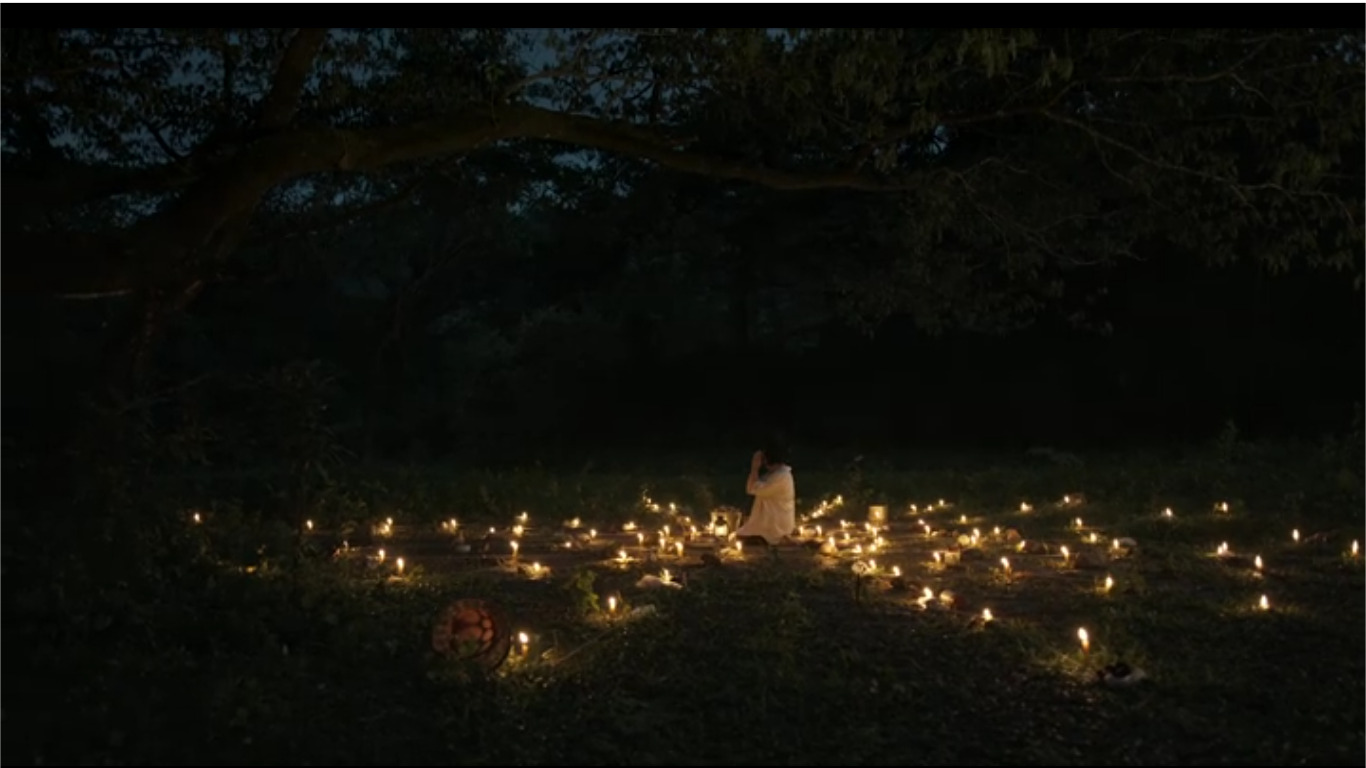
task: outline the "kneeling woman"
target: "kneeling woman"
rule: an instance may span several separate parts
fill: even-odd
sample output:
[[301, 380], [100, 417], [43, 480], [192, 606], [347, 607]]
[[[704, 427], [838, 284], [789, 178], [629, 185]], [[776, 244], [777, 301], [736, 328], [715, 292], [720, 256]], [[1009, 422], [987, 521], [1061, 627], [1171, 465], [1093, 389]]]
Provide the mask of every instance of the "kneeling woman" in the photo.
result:
[[[752, 458], [750, 471], [747, 481], [747, 493], [755, 497], [751, 513], [744, 525], [736, 532], [739, 537], [761, 537], [769, 544], [778, 544], [792, 535], [796, 526], [795, 503], [795, 486], [791, 469], [785, 462], [786, 457], [783, 451], [775, 445], [765, 450], [756, 451]], [[764, 474], [760, 478], [761, 467]]]

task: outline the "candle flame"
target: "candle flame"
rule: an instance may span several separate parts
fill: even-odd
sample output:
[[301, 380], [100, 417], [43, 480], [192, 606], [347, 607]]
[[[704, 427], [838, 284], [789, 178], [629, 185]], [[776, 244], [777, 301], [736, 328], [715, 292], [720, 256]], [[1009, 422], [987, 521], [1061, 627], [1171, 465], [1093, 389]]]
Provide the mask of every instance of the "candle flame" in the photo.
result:
[[524, 534], [525, 530], [524, 526], [520, 524], [513, 526], [512, 532], [515, 536], [520, 537]]
[[624, 549], [618, 550], [618, 560], [622, 562], [626, 562], [629, 558], [627, 551]]
[[681, 540], [675, 543], [675, 547], [676, 553], [679, 557], [682, 557], [684, 553], [684, 544]]
[[1032, 506], [1026, 502], [1022, 502], [1019, 508], [1019, 512], [1026, 513], [1032, 510]]
[[737, 554], [742, 554], [743, 548], [743, 542], [738, 540], [735, 543], [735, 550]]
[[1170, 518], [1174, 517], [1173, 511], [1169, 506], [1163, 510], [1163, 514], [1165, 518]]
[[597, 537], [597, 533], [596, 529], [589, 529], [589, 539], [592, 540]]
[[385, 522], [387, 526], [391, 526], [395, 523], [394, 522], [392, 517], [387, 517]]
[[1080, 516], [1075, 519], [1075, 527], [1079, 529], [1084, 528], [1083, 520]]
[[929, 587], [925, 587], [923, 590], [924, 599], [928, 600], [932, 600], [934, 596], [933, 590]]
[[194, 512], [192, 518], [193, 522], [196, 524], [200, 524], [202, 521], [202, 515], [198, 512]]
[[385, 560], [386, 556], [385, 550], [381, 548], [377, 553], [378, 559], [381, 563]]
[[1060, 549], [1062, 557], [1066, 560], [1070, 557], [1069, 548], [1063, 545]]
[[937, 563], [941, 563], [943, 559], [943, 554], [939, 551], [934, 551], [933, 554], [934, 561]]
[[610, 596], [608, 599], [608, 607], [609, 613], [615, 613], [617, 606], [618, 602], [616, 596]]
[[1292, 529], [1292, 540], [1297, 543], [1300, 541], [1300, 533], [1298, 529]]
[[305, 526], [308, 531], [312, 531], [314, 528], [314, 522], [310, 519], [305, 521]]
[[533, 562], [531, 570], [535, 574], [539, 574], [543, 568], [539, 562]]
[[1357, 556], [1359, 553], [1359, 543], [1357, 540], [1353, 540], [1350, 551], [1352, 556]]
[[989, 608], [984, 608], [982, 614], [982, 618], [985, 624], [991, 622], [994, 618], [992, 613]]
[[965, 524], [968, 522], [966, 514], [962, 514], [964, 515], [960, 515], [960, 524]]
[[1063, 500], [1064, 504], [1070, 504], [1071, 502], [1070, 495], [1064, 495]]
[[1263, 611], [1267, 611], [1270, 607], [1268, 598], [1264, 593], [1260, 598], [1258, 604], [1258, 608]]
[[1095, 544], [1098, 540], [1098, 536], [1096, 532], [1091, 532], [1089, 539], [1090, 543]]
[[1010, 572], [1011, 568], [1008, 558], [1002, 557], [1000, 561], [1002, 566], [1003, 570], [1008, 573]]
[[1016, 548], [1018, 552], [1024, 552], [1027, 545], [1027, 541], [1021, 540]]
[[1080, 628], [1077, 633], [1083, 652], [1089, 651], [1089, 634], [1085, 628]]
[[1254, 560], [1254, 567], [1259, 571], [1263, 569], [1263, 561], [1260, 555], [1257, 555]]
[[897, 566], [893, 566], [892, 571], [892, 575], [895, 577], [900, 577], [902, 574], [901, 569]]
[[517, 557], [519, 550], [519, 542], [513, 540], [510, 544], [511, 551], [513, 558]]
[[999, 537], [1001, 534], [1001, 530], [999, 526], [995, 526], [993, 529], [993, 535]]
[[395, 565], [397, 573], [401, 575], [404, 571], [405, 567], [405, 563], [404, 558], [400, 557], [396, 559]]
[[529, 644], [529, 635], [525, 632], [518, 632], [518, 641], [520, 645], [525, 645]]
[[1105, 579], [1104, 586], [1104, 591], [1109, 592], [1113, 588], [1114, 582], [1113, 578], [1111, 576], [1107, 575]]
[[1219, 546], [1217, 550], [1217, 554], [1222, 555], [1227, 555], [1229, 552], [1229, 547], [1227, 542], [1222, 542]]

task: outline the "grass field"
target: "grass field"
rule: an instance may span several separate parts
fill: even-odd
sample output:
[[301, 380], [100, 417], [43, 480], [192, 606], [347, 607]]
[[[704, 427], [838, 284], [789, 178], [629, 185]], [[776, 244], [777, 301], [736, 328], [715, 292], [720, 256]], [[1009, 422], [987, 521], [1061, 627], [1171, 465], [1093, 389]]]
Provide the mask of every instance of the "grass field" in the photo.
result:
[[[1363, 537], [1360, 465], [1333, 451], [1241, 448], [1163, 458], [1081, 459], [1056, 455], [1013, 466], [920, 470], [891, 463], [825, 472], [795, 469], [803, 512], [839, 494], [845, 503], [814, 521], [838, 530], [840, 518], [862, 524], [870, 502], [888, 505], [892, 528], [878, 553], [851, 554], [852, 543], [872, 540], [856, 527], [837, 557], [794, 546], [703, 563], [709, 541], [687, 542], [685, 557], [654, 560], [622, 526], [630, 521], [652, 535], [671, 515], [743, 503], [743, 473], [558, 472], [463, 472], [433, 468], [359, 472], [309, 513], [314, 529], [267, 519], [244, 494], [167, 492], [165, 510], [57, 546], [7, 519], [4, 562], [8, 697], [3, 712], [5, 764], [62, 763], [717, 764], [1363, 764], [1366, 655], [1363, 566], [1351, 543]], [[433, 653], [430, 630], [441, 607], [466, 596], [493, 601], [529, 642], [491, 676]], [[506, 530], [524, 510], [530, 518], [517, 559], [457, 554], [438, 521], [456, 517], [465, 531]], [[944, 567], [933, 560], [976, 529], [982, 558]], [[1096, 681], [1097, 670], [1122, 660], [1147, 679], [1118, 687]], [[600, 537], [564, 550], [562, 522], [576, 517]], [[686, 587], [648, 590], [636, 582], [665, 568]], [[1090, 568], [1067, 567], [1061, 546], [1096, 557]], [[857, 578], [852, 565], [876, 557], [880, 576]], [[390, 536], [367, 534], [386, 517], [396, 521]], [[1011, 531], [1049, 551], [1021, 550]], [[524, 569], [529, 560], [550, 569], [534, 579]], [[330, 556], [342, 538], [353, 548], [347, 557]], [[1117, 537], [1133, 538], [1136, 549], [1113, 550]], [[1063, 494], [1085, 494], [1081, 504], [1061, 505]], [[623, 546], [634, 561], [612, 562]], [[663, 507], [649, 512], [641, 493]]]

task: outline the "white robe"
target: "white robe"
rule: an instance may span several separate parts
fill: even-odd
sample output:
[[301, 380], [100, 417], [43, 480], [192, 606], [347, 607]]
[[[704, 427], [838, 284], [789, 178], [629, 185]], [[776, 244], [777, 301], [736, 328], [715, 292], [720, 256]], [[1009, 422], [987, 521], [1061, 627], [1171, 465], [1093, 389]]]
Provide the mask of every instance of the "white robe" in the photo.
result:
[[783, 538], [792, 534], [796, 527], [795, 500], [795, 487], [791, 468], [782, 464], [760, 479], [748, 485], [747, 492], [755, 497], [750, 515], [737, 532], [738, 537], [757, 536], [764, 538], [769, 544], [779, 543]]

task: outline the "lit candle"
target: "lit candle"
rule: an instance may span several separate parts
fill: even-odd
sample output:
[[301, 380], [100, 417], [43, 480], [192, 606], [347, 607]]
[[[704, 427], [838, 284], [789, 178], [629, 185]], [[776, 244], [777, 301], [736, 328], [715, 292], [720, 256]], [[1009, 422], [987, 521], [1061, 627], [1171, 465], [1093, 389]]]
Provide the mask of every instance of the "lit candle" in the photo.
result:
[[518, 516], [518, 521], [523, 524], [529, 522], [529, 514], [524, 511]]
[[676, 541], [674, 547], [675, 545], [676, 554], [680, 557], [682, 557], [684, 553], [684, 543], [681, 541]]
[[998, 538], [1001, 534], [1001, 530], [999, 526], [995, 526], [993, 529], [993, 535]]
[[1080, 642], [1083, 653], [1089, 652], [1089, 635], [1086, 629], [1080, 628], [1077, 633], [1078, 638]]
[[870, 572], [875, 572], [877, 569], [876, 559], [870, 559], [868, 562]]
[[623, 530], [627, 532], [636, 531], [637, 525], [633, 521], [629, 521], [623, 525]]
[[893, 566], [892, 571], [892, 575], [895, 577], [899, 577], [902, 575], [901, 570], [898, 566]]
[[1260, 555], [1257, 555], [1254, 560], [1254, 565], [1255, 569], [1259, 571], [1263, 569], [1263, 561]]
[[1116, 550], [1120, 550], [1120, 543], [1118, 538], [1112, 540], [1112, 549]]
[[1226, 501], [1224, 502], [1219, 502], [1216, 506], [1217, 511], [1227, 513], [1229, 510], [1229, 505]]
[[1163, 510], [1163, 516], [1167, 518], [1173, 518], [1174, 516], [1173, 510], [1169, 506]]
[[1027, 513], [1032, 510], [1032, 506], [1025, 502], [1020, 503], [1019, 511], [1022, 513]]
[[539, 575], [542, 571], [542, 565], [538, 562], [533, 562], [531, 567], [531, 571], [533, 575]]
[[396, 559], [395, 565], [397, 573], [402, 576], [405, 568], [405, 563], [404, 558], [400, 557]]
[[923, 598], [926, 600], [932, 600], [934, 597], [934, 593], [931, 587], [925, 587], [923, 590]]
[[512, 528], [512, 532], [514, 536], [521, 537], [524, 533], [525, 529], [523, 525], [517, 524]]
[[932, 537], [932, 529], [930, 525], [926, 524], [924, 527], [926, 537], [928, 538]]
[[1070, 556], [1069, 548], [1063, 545], [1060, 549], [1061, 554], [1064, 561], [1068, 560]]
[[386, 557], [385, 549], [380, 548], [377, 553], [378, 559], [379, 562], [383, 562]]
[[1027, 540], [1021, 540], [1017, 546], [1017, 552], [1024, 552], [1026, 548], [1027, 544]]
[[1112, 590], [1114, 584], [1114, 580], [1111, 576], [1107, 575], [1105, 579], [1104, 586], [1104, 591], [1108, 593]]
[[665, 537], [670, 536], [670, 526], [666, 524], [662, 526], [662, 532]]
[[1009, 575], [1011, 568], [1008, 558], [1002, 557], [1000, 561], [1003, 571]]
[[1300, 533], [1298, 529], [1292, 529], [1292, 540], [1297, 543], [1300, 541]]
[[990, 623], [994, 618], [992, 613], [989, 608], [984, 608], [982, 614], [982, 618], [984, 623]]
[[666, 582], [670, 582], [672, 577], [670, 572], [667, 568], [663, 568], [661, 574], [661, 581]]
[[306, 530], [311, 531], [314, 529], [314, 522], [310, 519], [305, 521]]
[[960, 514], [960, 524], [966, 524], [968, 521], [966, 514], [962, 514], [961, 516]]
[[1217, 554], [1221, 556], [1229, 554], [1229, 547], [1227, 542], [1222, 542], [1217, 549]]
[[1071, 502], [1070, 495], [1064, 495], [1063, 500], [1064, 505], [1072, 503]]
[[392, 527], [393, 523], [394, 522], [392, 517], [387, 517], [386, 520], [386, 526], [388, 526]]
[[456, 530], [458, 527], [458, 521], [454, 518], [449, 519], [449, 526], [452, 531]]
[[199, 512], [195, 512], [192, 516], [192, 521], [196, 524], [202, 523], [202, 517]]
[[1263, 611], [1268, 611], [1270, 607], [1268, 598], [1264, 593], [1260, 598], [1258, 604], [1258, 608]]
[[743, 542], [737, 540], [734, 544], [735, 551], [737, 555], [742, 554], [743, 550]]
[[668, 505], [671, 512], [676, 512], [677, 508], [675, 503], [672, 502]]
[[589, 529], [589, 539], [594, 540], [597, 535], [596, 529]]
[[938, 563], [942, 563], [943, 556], [940, 551], [934, 551], [933, 554], [934, 561], [938, 564]]
[[1084, 527], [1082, 518], [1078, 517], [1075, 520], [1075, 526], [1078, 530]]
[[614, 614], [617, 608], [618, 600], [616, 596], [609, 596], [608, 601], [608, 608], [609, 614]]
[[980, 529], [973, 527], [972, 534], [973, 539], [980, 539]]
[[942, 507], [946, 506], [945, 502], [943, 499], [939, 499], [938, 502], [938, 506], [942, 508]]
[[816, 537], [819, 538], [823, 536], [823, 528], [821, 525], [817, 525], [815, 528]]
[[514, 540], [510, 542], [510, 546], [512, 555], [515, 559], [518, 555], [519, 549], [519, 542]]
[[525, 632], [518, 632], [518, 640], [522, 656], [524, 657], [529, 654], [529, 635]]
[[1357, 540], [1353, 540], [1350, 550], [1351, 556], [1356, 557], [1359, 553], [1359, 543]]
[[638, 532], [637, 535], [638, 545], [643, 547], [644, 543], [644, 536], [643, 532]]
[[1096, 532], [1091, 532], [1089, 539], [1090, 543], [1095, 544], [1098, 540], [1098, 536]]
[[628, 553], [625, 549], [621, 549], [618, 553], [618, 560], [621, 562], [627, 562], [629, 559]]

